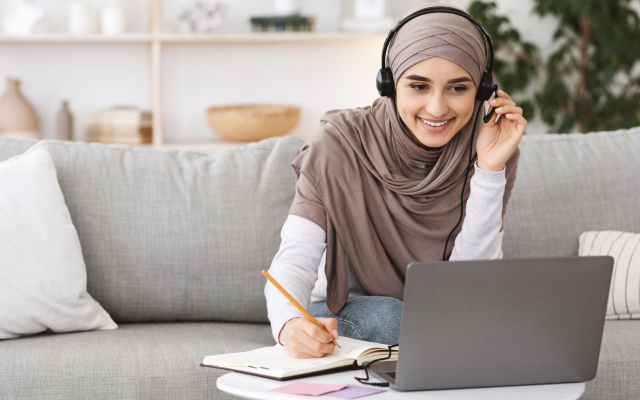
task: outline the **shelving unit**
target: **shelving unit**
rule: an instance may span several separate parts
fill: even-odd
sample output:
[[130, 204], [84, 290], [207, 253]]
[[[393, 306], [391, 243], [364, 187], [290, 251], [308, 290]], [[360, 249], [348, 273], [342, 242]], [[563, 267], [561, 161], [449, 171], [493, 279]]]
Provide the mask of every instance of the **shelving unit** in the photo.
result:
[[164, 139], [162, 60], [163, 45], [192, 44], [273, 43], [318, 43], [372, 40], [382, 42], [386, 36], [381, 34], [366, 34], [339, 32], [308, 32], [262, 33], [208, 34], [179, 34], [162, 32], [162, 0], [149, 0], [150, 25], [148, 33], [128, 33], [120, 35], [104, 35], [100, 34], [78, 35], [63, 33], [53, 33], [25, 36], [23, 37], [0, 35], [0, 44], [104, 44], [140, 44], [148, 46], [149, 58], [150, 103], [153, 120], [153, 141], [151, 146], [155, 148], [168, 148], [198, 150], [208, 152], [229, 146], [237, 145], [242, 143], [228, 141], [220, 137], [206, 142], [199, 141], [167, 142]]

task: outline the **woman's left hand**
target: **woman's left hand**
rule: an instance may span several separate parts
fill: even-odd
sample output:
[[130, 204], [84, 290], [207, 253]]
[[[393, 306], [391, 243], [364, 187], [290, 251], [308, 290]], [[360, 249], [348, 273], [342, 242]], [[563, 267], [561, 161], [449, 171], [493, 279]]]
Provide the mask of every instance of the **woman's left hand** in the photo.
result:
[[[507, 161], [520, 142], [528, 121], [522, 117], [523, 110], [515, 104], [503, 90], [497, 90], [497, 97], [489, 101], [489, 105], [495, 108], [495, 114], [488, 123], [484, 124], [479, 135], [477, 143], [478, 167], [486, 170], [495, 171], [499, 171], [503, 169]], [[496, 123], [497, 116], [501, 115], [500, 120]]]

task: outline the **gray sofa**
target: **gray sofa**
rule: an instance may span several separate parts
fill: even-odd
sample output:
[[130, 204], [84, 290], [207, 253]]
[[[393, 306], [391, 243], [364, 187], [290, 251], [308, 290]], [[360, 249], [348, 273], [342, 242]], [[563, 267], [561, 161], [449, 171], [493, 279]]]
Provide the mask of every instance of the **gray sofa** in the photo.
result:
[[[283, 137], [217, 151], [211, 155], [192, 152], [47, 140], [71, 216], [79, 234], [88, 275], [88, 291], [107, 310], [120, 327], [116, 330], [57, 334], [47, 333], [0, 342], [0, 398], [93, 399], [181, 398], [223, 399], [232, 397], [216, 389], [215, 381], [224, 371], [198, 367], [205, 355], [249, 350], [274, 344], [269, 328], [263, 291], [265, 281], [259, 271], [267, 269], [280, 244], [279, 232], [293, 198], [296, 177], [290, 164], [304, 143], [293, 137]], [[578, 236], [582, 231], [606, 229], [640, 232], [640, 128], [635, 130], [583, 135], [525, 136], [520, 146], [522, 151], [516, 184], [505, 220], [504, 257], [537, 257], [577, 255]], [[606, 323], [597, 379], [588, 383], [584, 399], [640, 399], [640, 321], [612, 321]], [[37, 141], [0, 138], [0, 162], [25, 151]]]

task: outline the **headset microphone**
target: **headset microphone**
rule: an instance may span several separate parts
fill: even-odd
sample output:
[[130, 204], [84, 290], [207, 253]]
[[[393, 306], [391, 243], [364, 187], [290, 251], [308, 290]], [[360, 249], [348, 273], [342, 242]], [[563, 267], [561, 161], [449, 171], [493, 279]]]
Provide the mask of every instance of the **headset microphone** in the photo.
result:
[[[483, 117], [483, 119], [484, 123], [488, 123], [493, 116], [496, 108], [492, 107], [488, 114]], [[498, 86], [499, 85], [495, 84], [493, 90], [495, 93], [496, 98], [498, 97], [497, 90], [498, 90]]]

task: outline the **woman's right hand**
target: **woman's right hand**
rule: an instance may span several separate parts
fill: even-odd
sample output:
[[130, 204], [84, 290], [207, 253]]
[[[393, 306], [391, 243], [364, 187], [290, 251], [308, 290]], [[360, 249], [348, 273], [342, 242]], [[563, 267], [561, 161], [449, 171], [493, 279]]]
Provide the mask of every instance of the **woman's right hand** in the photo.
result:
[[338, 338], [337, 325], [336, 319], [332, 318], [315, 318], [319, 323], [324, 326], [326, 330], [332, 334], [325, 332], [316, 325], [305, 318], [298, 317], [290, 320], [284, 325], [279, 334], [279, 341], [285, 348], [288, 355], [295, 358], [309, 358], [322, 357], [332, 353], [335, 347], [332, 341]]

